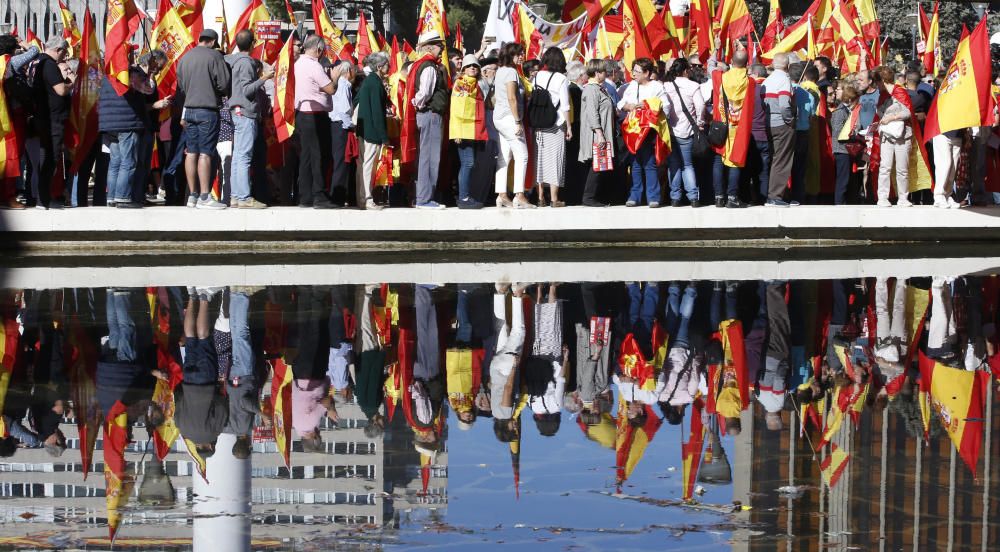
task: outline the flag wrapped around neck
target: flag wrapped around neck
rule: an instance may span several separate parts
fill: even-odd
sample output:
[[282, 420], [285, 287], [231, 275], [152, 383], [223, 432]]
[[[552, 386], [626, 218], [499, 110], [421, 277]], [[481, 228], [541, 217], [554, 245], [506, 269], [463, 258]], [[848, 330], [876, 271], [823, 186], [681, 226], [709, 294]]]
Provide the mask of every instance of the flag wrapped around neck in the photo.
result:
[[118, 95], [123, 95], [130, 88], [129, 59], [130, 48], [128, 42], [138, 27], [141, 17], [139, 10], [135, 6], [134, 0], [108, 0], [105, 27], [106, 31], [105, 40], [105, 71], [114, 89]]
[[655, 132], [657, 136], [655, 147], [656, 163], [661, 164], [667, 161], [671, 147], [671, 139], [667, 119], [661, 108], [661, 102], [659, 98], [653, 97], [645, 100], [625, 118], [621, 126], [626, 147], [633, 154], [637, 152], [650, 132]]
[[[751, 137], [752, 124], [754, 115], [754, 101], [746, 101], [746, 98], [754, 98], [756, 93], [756, 81], [748, 77], [747, 69], [735, 67], [723, 73], [718, 71], [712, 74], [715, 103], [713, 111], [715, 120], [728, 122], [728, 135], [725, 143], [715, 150], [722, 156], [725, 165], [731, 167], [741, 167], [745, 165]], [[725, 93], [725, 101], [722, 100]]]
[[452, 89], [449, 122], [449, 138], [455, 140], [464, 140], [487, 141], [486, 119], [484, 98], [477, 78], [464, 75], [457, 79]]
[[418, 77], [425, 64], [436, 64], [441, 60], [427, 53], [411, 65], [406, 82], [404, 101], [404, 112], [400, 138], [401, 158], [401, 164], [405, 166], [417, 162], [418, 138], [416, 120], [416, 109], [412, 107], [412, 101], [419, 85]]
[[924, 141], [949, 131], [966, 128], [993, 125], [995, 101], [991, 93], [991, 66], [988, 30], [985, 16], [974, 31], [960, 41], [953, 60], [927, 114], [924, 130]]

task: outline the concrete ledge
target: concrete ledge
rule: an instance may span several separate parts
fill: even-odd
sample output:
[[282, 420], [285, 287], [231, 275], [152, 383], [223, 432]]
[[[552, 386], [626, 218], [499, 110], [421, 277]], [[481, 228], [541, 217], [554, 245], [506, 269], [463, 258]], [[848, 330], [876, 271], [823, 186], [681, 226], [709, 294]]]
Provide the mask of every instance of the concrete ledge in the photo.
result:
[[98, 207], [47, 211], [33, 210], [0, 212], [0, 230], [5, 233], [4, 247], [16, 247], [19, 242], [72, 241], [103, 242], [209, 241], [286, 242], [298, 241], [341, 242], [433, 242], [445, 247], [471, 242], [596, 243], [704, 242], [754, 240], [940, 241], [1000, 240], [1000, 209], [990, 208], [947, 210], [922, 207], [885, 209], [868, 206], [804, 206], [786, 209], [759, 207], [737, 210], [713, 208], [581, 208], [516, 210], [502, 209], [427, 211], [401, 208], [372, 212], [349, 209], [319, 210], [282, 207], [258, 211], [244, 210], [205, 211], [178, 207], [157, 207], [138, 210], [119, 210]]
[[168, 264], [153, 266], [43, 266], [0, 269], [0, 288], [46, 289], [76, 287], [213, 286], [238, 285], [323, 285], [389, 282], [394, 283], [533, 282], [558, 281], [636, 281], [837, 279], [871, 277], [956, 276], [966, 274], [991, 274], [1000, 272], [1000, 257], [979, 258], [846, 259], [824, 260], [740, 260], [693, 262], [685, 259], [611, 262], [583, 261], [548, 261], [493, 263], [483, 262], [431, 262], [364, 264], [345, 263], [232, 265], [200, 265]]

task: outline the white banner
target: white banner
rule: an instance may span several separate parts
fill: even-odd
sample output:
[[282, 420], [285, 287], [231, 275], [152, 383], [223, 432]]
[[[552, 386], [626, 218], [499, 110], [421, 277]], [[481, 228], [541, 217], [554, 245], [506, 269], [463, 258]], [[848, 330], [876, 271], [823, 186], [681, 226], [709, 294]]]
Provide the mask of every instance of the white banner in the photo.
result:
[[576, 19], [567, 23], [552, 23], [545, 20], [535, 12], [525, 3], [520, 0], [492, 0], [490, 9], [485, 26], [484, 37], [494, 37], [499, 44], [515, 41], [512, 19], [515, 4], [520, 4], [520, 9], [534, 25], [543, 38], [543, 49], [554, 45], [564, 49], [576, 47], [580, 32], [585, 28], [588, 20], [586, 13], [582, 14]]

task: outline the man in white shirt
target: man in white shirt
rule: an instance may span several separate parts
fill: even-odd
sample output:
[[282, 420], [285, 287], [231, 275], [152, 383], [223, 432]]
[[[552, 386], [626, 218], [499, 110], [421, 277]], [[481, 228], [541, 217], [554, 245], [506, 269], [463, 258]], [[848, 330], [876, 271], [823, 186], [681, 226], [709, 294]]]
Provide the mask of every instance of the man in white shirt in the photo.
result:
[[340, 60], [331, 70], [331, 77], [335, 84], [335, 92], [332, 98], [332, 110], [330, 111], [331, 127], [332, 161], [331, 196], [336, 198], [335, 203], [342, 203], [347, 191], [347, 168], [345, 160], [345, 156], [348, 132], [354, 126], [352, 121], [353, 109], [353, 102], [352, 85], [356, 72], [355, 66], [350, 61]]

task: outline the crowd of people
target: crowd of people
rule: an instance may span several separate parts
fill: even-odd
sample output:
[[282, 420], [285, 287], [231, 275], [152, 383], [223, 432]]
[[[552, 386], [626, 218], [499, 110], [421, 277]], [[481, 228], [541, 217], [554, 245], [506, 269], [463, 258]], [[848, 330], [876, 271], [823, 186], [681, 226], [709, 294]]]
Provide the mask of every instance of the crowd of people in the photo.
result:
[[[288, 141], [277, 140], [273, 114], [275, 70], [251, 56], [256, 40], [251, 30], [237, 32], [231, 55], [221, 52], [219, 34], [206, 28], [176, 64], [176, 92], [161, 95], [155, 83], [169, 60], [161, 50], [134, 52], [127, 91], [120, 95], [106, 75], [78, 74], [78, 60], [67, 58], [68, 42], [56, 35], [40, 49], [9, 35], [0, 37], [0, 56], [10, 55], [4, 76], [7, 103], [21, 150], [21, 176], [4, 179], [0, 201], [9, 209], [102, 206], [134, 208], [163, 203], [209, 210], [294, 205], [314, 208], [412, 206], [423, 209], [500, 207], [505, 208], [626, 205], [744, 207], [748, 205], [853, 204], [959, 206], [995, 203], [986, 168], [997, 154], [990, 126], [947, 132], [924, 144], [920, 132], [941, 75], [927, 75], [921, 62], [892, 63], [842, 76], [829, 58], [802, 59], [795, 54], [775, 54], [768, 65], [737, 41], [727, 56], [718, 45], [709, 58], [637, 59], [627, 68], [621, 61], [569, 59], [559, 47], [548, 48], [536, 59], [527, 59], [522, 44], [485, 42], [475, 55], [448, 47], [435, 30], [422, 33], [412, 56], [373, 52], [360, 62], [329, 58], [325, 39], [312, 33], [298, 43], [294, 65], [294, 133]], [[100, 78], [98, 116], [101, 139], [74, 160], [64, 139], [76, 79]], [[657, 127], [658, 114], [668, 123]]]
[[[618, 483], [622, 483], [641, 455], [638, 431], [649, 441], [661, 425], [705, 419], [715, 434], [740, 434], [746, 410], [762, 415], [768, 430], [779, 431], [798, 419], [818, 443], [832, 432], [829, 421], [841, 414], [891, 406], [910, 421], [924, 419], [918, 403], [932, 370], [988, 371], [1000, 365], [996, 306], [1000, 293], [997, 277], [876, 278], [823, 281], [724, 281], [587, 283], [405, 284], [210, 288], [176, 287], [5, 291], [2, 307], [7, 382], [2, 416], [9, 435], [1, 441], [0, 455], [11, 456], [20, 448], [44, 447], [55, 456], [66, 448], [58, 423], [99, 410], [107, 421], [125, 413], [128, 423], [157, 428], [170, 419], [203, 459], [212, 455], [221, 433], [236, 435], [233, 454], [244, 459], [252, 453], [256, 427], [280, 426], [282, 408], [303, 452], [323, 452], [322, 419], [338, 422], [337, 405], [351, 399], [361, 408], [365, 435], [378, 438], [393, 415], [404, 417], [419, 452], [431, 455], [442, 448], [447, 417], [462, 431], [486, 419], [500, 444], [519, 443], [527, 419], [541, 436], [555, 436], [569, 416], [590, 439], [619, 452]], [[290, 390], [279, 407], [273, 383], [269, 402], [261, 394], [271, 378], [283, 381], [281, 366], [291, 371]], [[173, 388], [173, 401], [164, 402], [159, 381]], [[935, 385], [955, 377], [935, 372]]]

